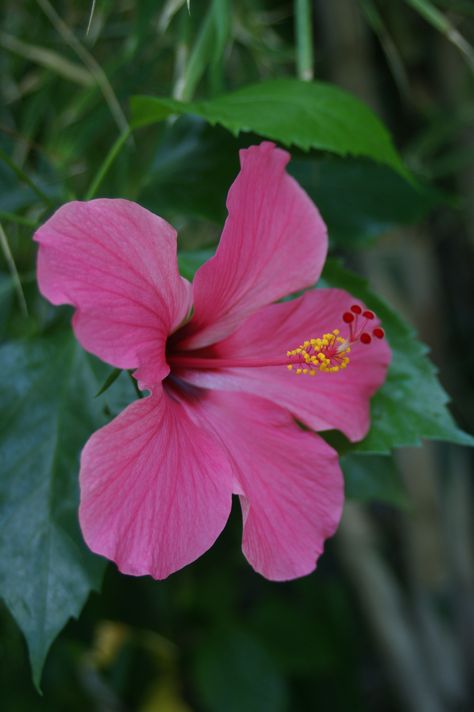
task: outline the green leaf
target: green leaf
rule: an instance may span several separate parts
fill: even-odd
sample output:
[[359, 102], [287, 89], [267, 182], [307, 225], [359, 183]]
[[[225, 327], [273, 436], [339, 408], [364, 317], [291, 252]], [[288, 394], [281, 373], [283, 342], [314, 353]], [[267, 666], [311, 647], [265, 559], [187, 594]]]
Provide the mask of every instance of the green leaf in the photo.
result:
[[251, 131], [289, 146], [294, 145], [305, 150], [313, 148], [333, 152], [343, 156], [348, 154], [367, 157], [390, 166], [403, 175], [409, 175], [393, 145], [390, 135], [381, 122], [370, 109], [353, 96], [335, 86], [319, 82], [304, 82], [293, 79], [279, 79], [246, 86], [236, 91], [209, 100], [186, 103], [163, 97], [136, 96], [131, 98], [132, 122], [134, 127], [145, 126], [162, 120], [173, 114], [191, 114], [202, 117], [211, 124], [220, 124], [237, 136], [242, 131]]
[[347, 498], [365, 502], [375, 501], [384, 502], [401, 507], [407, 506], [408, 499], [394, 461], [392, 457], [372, 455], [365, 456], [358, 453], [350, 453], [340, 457], [340, 462], [345, 478], [345, 493]]
[[49, 646], [70, 617], [78, 615], [91, 590], [98, 589], [104, 568], [104, 561], [90, 553], [83, 543], [77, 520], [79, 452], [90, 433], [103, 423], [100, 404], [94, 397], [99, 384], [91, 369], [88, 358], [68, 331], [43, 339], [7, 343], [0, 350], [2, 377], [0, 384], [0, 450], [2, 454], [0, 488], [0, 594], [25, 635], [28, 646], [35, 684], [39, 686], [42, 668]]
[[379, 298], [369, 290], [366, 280], [346, 270], [336, 261], [328, 259], [323, 274], [322, 285], [343, 288], [366, 303], [368, 307], [374, 310], [384, 326], [392, 352], [392, 360], [386, 382], [372, 400], [372, 426], [368, 436], [354, 447], [355, 451], [385, 454], [395, 447], [419, 445], [422, 438], [446, 441], [462, 445], [474, 445], [474, 438], [458, 428], [447, 408], [449, 398], [436, 377], [436, 369], [426, 356], [428, 348], [417, 340], [413, 328], [408, 325]]
[[202, 702], [203, 708], [212, 712], [243, 712], [260, 712], [264, 711], [283, 712], [288, 708], [287, 690], [284, 681], [271, 657], [256, 639], [239, 628], [231, 628], [214, 635], [203, 644], [196, 659], [195, 672], [196, 683]]
[[317, 159], [294, 157], [289, 166], [289, 171], [309, 194], [318, 207], [327, 225], [331, 241], [351, 248], [363, 246], [398, 225], [406, 225], [419, 222], [429, 213], [431, 209], [445, 199], [439, 192], [428, 186], [414, 182], [409, 182], [389, 168], [365, 159], [343, 159], [333, 156], [327, 156]]

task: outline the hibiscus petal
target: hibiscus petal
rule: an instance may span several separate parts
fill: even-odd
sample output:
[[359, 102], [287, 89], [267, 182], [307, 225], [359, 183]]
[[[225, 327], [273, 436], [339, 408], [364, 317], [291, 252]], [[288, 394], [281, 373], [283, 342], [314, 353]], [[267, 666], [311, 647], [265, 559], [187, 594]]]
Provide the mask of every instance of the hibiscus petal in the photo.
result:
[[313, 285], [319, 276], [327, 251], [327, 237], [326, 228], [315, 205], [293, 178], [286, 174], [285, 167], [290, 157], [288, 153], [266, 142], [240, 152], [241, 170], [230, 189], [227, 200], [228, 215], [216, 254], [197, 271], [193, 284], [194, 304], [194, 318], [183, 333], [182, 348], [199, 348], [216, 342], [231, 333], [248, 316], [261, 307], [291, 293]]
[[181, 405], [162, 391], [133, 403], [115, 419], [92, 436], [82, 452], [80, 478], [81, 490], [80, 523], [86, 543], [95, 552], [115, 561], [122, 572], [133, 575], [150, 575], [159, 580], [196, 559], [212, 545], [227, 521], [231, 506], [232, 475], [226, 454], [208, 434], [193, 423]]
[[301, 429], [287, 412], [260, 398], [244, 394], [209, 391], [207, 397], [197, 402], [195, 407], [200, 417], [215, 433], [227, 450], [233, 464], [237, 485], [233, 488], [240, 494], [244, 521], [243, 552], [255, 570], [270, 580], [288, 580], [308, 574], [315, 569], [317, 560], [323, 550], [325, 540], [334, 534], [339, 522], [343, 505], [343, 480], [336, 452], [318, 436]]
[[38, 257], [38, 281], [42, 294], [54, 304], [72, 304], [76, 309], [73, 325], [77, 337], [83, 347], [118, 368], [136, 368], [144, 361], [148, 366], [138, 372], [137, 377], [149, 386], [159, 382], [169, 371], [165, 358], [166, 337], [183, 321], [191, 306], [191, 287], [178, 273], [176, 253], [176, 232], [163, 220], [131, 201], [100, 199], [87, 202], [71, 202], [60, 208], [34, 235], [40, 245]]
[[[370, 424], [370, 398], [385, 380], [391, 353], [386, 341], [373, 338], [371, 345], [355, 344], [351, 349], [349, 366], [338, 373], [317, 372], [315, 376], [296, 375], [284, 366], [232, 368], [209, 370], [183, 370], [180, 375], [189, 382], [202, 387], [255, 393], [289, 409], [298, 419], [314, 430], [339, 429], [352, 441], [360, 440], [367, 434]], [[286, 357], [286, 352], [299, 346], [304, 340], [319, 337], [326, 332], [339, 328], [343, 337], [345, 325], [342, 321], [342, 314], [356, 301], [347, 292], [337, 289], [320, 289], [309, 291], [299, 298], [292, 301], [268, 306], [249, 318], [234, 334], [213, 348], [215, 358], [257, 360], [263, 361]]]

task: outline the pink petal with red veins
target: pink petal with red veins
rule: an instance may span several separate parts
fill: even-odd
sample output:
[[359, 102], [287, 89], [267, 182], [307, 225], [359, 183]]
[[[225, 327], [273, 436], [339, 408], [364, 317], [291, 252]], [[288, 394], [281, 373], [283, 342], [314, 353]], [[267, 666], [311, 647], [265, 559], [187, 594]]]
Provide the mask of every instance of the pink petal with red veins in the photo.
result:
[[136, 376], [148, 386], [158, 383], [169, 371], [165, 358], [166, 337], [183, 321], [191, 306], [191, 286], [178, 274], [176, 252], [176, 234], [173, 228], [160, 218], [136, 204], [125, 200], [100, 199], [87, 202], [71, 202], [60, 208], [34, 235], [39, 244], [38, 265], [38, 280], [41, 292], [53, 304], [72, 304], [76, 309], [73, 325], [77, 337], [84, 348], [118, 368], [136, 368], [145, 362], [146, 367], [140, 369]]
[[133, 575], [150, 575], [157, 579], [162, 579], [199, 557], [213, 544], [225, 525], [231, 508], [232, 476], [227, 456], [211, 436], [193, 423], [180, 404], [162, 392], [133, 403], [109, 424], [98, 431], [90, 438], [82, 453], [80, 477], [81, 492], [80, 521], [85, 540], [93, 551], [115, 561], [122, 572]]
[[267, 142], [240, 152], [241, 170], [230, 189], [227, 200], [228, 215], [216, 254], [197, 271], [193, 284], [194, 314], [192, 321], [183, 332], [183, 341], [179, 348], [198, 348], [217, 342], [235, 330], [242, 320], [263, 306], [291, 293], [313, 285], [319, 276], [327, 253], [327, 239], [326, 228], [315, 205], [293, 178], [286, 174], [285, 169], [290, 157], [288, 153]]
[[301, 430], [288, 413], [265, 400], [251, 395], [213, 391], [192, 406], [198, 415], [218, 437], [228, 452], [238, 484], [237, 490], [240, 495], [244, 521], [243, 552], [255, 570], [270, 580], [288, 580], [308, 574], [315, 569], [317, 560], [324, 548], [324, 541], [336, 532], [343, 506], [343, 480], [336, 453], [317, 435]]
[[[346, 369], [337, 373], [317, 372], [315, 376], [296, 375], [284, 366], [232, 368], [209, 370], [182, 370], [179, 375], [187, 381], [206, 388], [254, 393], [290, 410], [298, 419], [314, 430], [339, 429], [352, 441], [360, 440], [367, 434], [370, 424], [370, 398], [385, 380], [392, 352], [386, 341], [373, 338], [370, 345], [356, 344], [351, 347], [350, 362]], [[318, 337], [338, 327], [343, 337], [346, 333], [342, 315], [356, 300], [344, 291], [336, 289], [319, 289], [309, 291], [299, 298], [292, 301], [268, 306], [249, 318], [234, 334], [213, 348], [215, 358], [259, 360], [285, 358], [287, 351], [296, 348], [305, 340]], [[378, 322], [374, 320], [370, 326], [376, 326]]]

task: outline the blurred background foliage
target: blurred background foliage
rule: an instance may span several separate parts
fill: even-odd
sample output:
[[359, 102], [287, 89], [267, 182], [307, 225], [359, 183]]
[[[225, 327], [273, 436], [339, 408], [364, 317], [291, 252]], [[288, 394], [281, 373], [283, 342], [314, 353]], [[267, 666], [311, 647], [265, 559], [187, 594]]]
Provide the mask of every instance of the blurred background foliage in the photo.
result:
[[[97, 363], [86, 366], [70, 345], [54, 340], [57, 328], [69, 319], [69, 312], [53, 310], [36, 294], [32, 231], [52, 207], [74, 197], [85, 197], [99, 170], [100, 195], [133, 198], [178, 227], [183, 251], [214, 248], [225, 213], [225, 194], [238, 169], [237, 149], [260, 139], [248, 133], [236, 136], [189, 115], [127, 134], [129, 96], [139, 94], [170, 96], [182, 100], [207, 98], [258, 80], [288, 76], [329, 81], [351, 91], [383, 118], [416, 182], [409, 183], [389, 168], [363, 159], [294, 150], [291, 170], [316, 201], [329, 227], [332, 253], [368, 277], [372, 286], [413, 323], [429, 346], [462, 427], [474, 431], [473, 326], [474, 178], [473, 4], [466, 0], [339, 0], [333, 1], [191, 0], [189, 13], [185, 0], [97, 0], [91, 3], [74, 0], [2, 0], [0, 114], [0, 339], [12, 342], [22, 336], [50, 333], [58, 366], [67, 361], [86, 392], [93, 392], [92, 371], [102, 380], [106, 374]], [[163, 582], [123, 577], [108, 565], [101, 595], [93, 593], [78, 620], [70, 622], [53, 645], [44, 670], [41, 697], [32, 684], [25, 642], [5, 606], [0, 615], [0, 682], [3, 710], [139, 710], [145, 712], [280, 712], [308, 710], [469, 711], [474, 703], [474, 589], [471, 454], [453, 445], [430, 444], [400, 452], [394, 460], [381, 456], [346, 469], [348, 502], [340, 532], [328, 546], [314, 576], [277, 586], [253, 574], [240, 553], [240, 520], [237, 511], [216, 546], [199, 561]], [[89, 416], [92, 422], [118, 411], [130, 397], [130, 385], [123, 374]], [[105, 158], [118, 136], [124, 136], [106, 174], [100, 173]], [[13, 351], [2, 378], [14, 380], [20, 357]], [[183, 262], [192, 271], [196, 253]]]

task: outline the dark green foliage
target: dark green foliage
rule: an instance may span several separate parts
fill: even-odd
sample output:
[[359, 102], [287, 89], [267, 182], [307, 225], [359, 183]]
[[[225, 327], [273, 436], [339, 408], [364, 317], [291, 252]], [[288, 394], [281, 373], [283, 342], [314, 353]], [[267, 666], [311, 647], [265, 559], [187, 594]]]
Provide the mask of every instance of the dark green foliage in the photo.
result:
[[142, 126], [161, 121], [173, 114], [189, 114], [202, 117], [213, 125], [220, 124], [236, 135], [243, 131], [251, 131], [289, 146], [294, 146], [304, 149], [317, 148], [343, 155], [365, 156], [386, 164], [405, 175], [407, 171], [396, 151], [388, 133], [382, 124], [371, 111], [354, 97], [332, 85], [315, 82], [309, 83], [283, 78], [245, 87], [237, 91], [207, 101], [188, 103], [182, 103], [172, 99], [137, 96], [132, 99], [132, 118], [134, 126]]
[[259, 712], [263, 710], [273, 710], [277, 712], [283, 712], [288, 709], [288, 694], [283, 680], [271, 657], [255, 638], [241, 630], [229, 628], [220, 632], [204, 643], [195, 664], [195, 677], [197, 689], [206, 708], [213, 712], [219, 712], [224, 709], [230, 712], [239, 712], [244, 709], [250, 712]]
[[39, 685], [42, 666], [51, 643], [70, 617], [78, 615], [91, 589], [99, 587], [105, 562], [89, 553], [82, 540], [77, 521], [78, 496], [77, 475], [80, 449], [91, 432], [103, 422], [98, 402], [93, 398], [98, 384], [92, 373], [86, 356], [70, 334], [59, 334], [45, 339], [13, 343], [3, 346], [0, 351], [2, 374], [0, 385], [0, 430], [2, 437], [0, 496], [2, 525], [0, 535], [0, 593], [26, 636], [36, 685]]
[[[447, 94], [470, 84], [448, 60], [449, 91], [434, 88], [432, 68], [446, 64], [430, 21], [472, 62], [472, 48], [457, 31], [472, 12], [463, 0], [431, 2], [361, 3], [376, 34], [356, 57], [357, 63], [373, 52], [371, 68], [380, 106], [396, 140], [367, 104], [324, 78], [351, 76], [352, 67], [341, 44], [338, 75], [324, 34], [323, 3], [311, 3], [315, 32], [294, 32], [291, 3], [217, 0], [208, 3], [164, 2], [96, 1], [90, 31], [86, 33], [92, 3], [6, 0], [0, 33], [0, 221], [7, 240], [0, 253], [0, 592], [0, 684], [3, 710], [21, 712], [97, 709], [181, 712], [340, 710], [397, 712], [405, 707], [387, 686], [394, 670], [384, 671], [384, 658], [355, 601], [331, 541], [314, 577], [276, 586], [253, 573], [240, 554], [241, 518], [236, 507], [221, 539], [202, 559], [163, 582], [121, 576], [109, 566], [102, 595], [88, 595], [100, 588], [105, 563], [86, 549], [78, 525], [78, 478], [80, 451], [88, 436], [138, 397], [128, 373], [115, 371], [81, 351], [70, 329], [71, 308], [56, 309], [41, 299], [36, 288], [33, 230], [67, 199], [100, 196], [133, 198], [171, 222], [180, 232], [180, 271], [188, 280], [213, 252], [226, 215], [225, 196], [239, 169], [238, 149], [270, 139], [292, 151], [289, 169], [317, 204], [329, 230], [331, 252], [321, 285], [342, 287], [367, 303], [382, 320], [394, 356], [387, 381], [372, 402], [372, 427], [364, 442], [352, 445], [336, 432], [323, 435], [340, 453], [348, 498], [384, 512], [384, 529], [377, 546], [401, 578], [404, 572], [391, 524], [395, 508], [412, 513], [411, 488], [403, 486], [391, 449], [431, 439], [471, 445], [474, 440], [457, 427], [447, 407], [448, 398], [415, 331], [369, 288], [368, 282], [341, 266], [354, 261], [354, 252], [379, 245], [385, 233], [435, 217], [423, 238], [426, 250], [443, 258], [455, 234], [467, 264], [470, 250], [462, 235], [462, 219], [446, 209], [460, 205], [454, 173], [469, 168], [473, 151], [458, 139], [472, 124], [472, 101], [468, 96], [446, 111]], [[423, 591], [424, 598], [440, 606], [444, 628], [452, 606], [464, 624], [470, 572], [462, 572], [459, 598], [448, 602], [446, 578], [442, 592]], [[462, 338], [453, 333], [448, 361], [462, 353], [469, 368], [470, 301], [460, 287]], [[294, 47], [295, 37], [316, 38], [316, 83], [295, 80], [295, 58], [311, 55], [311, 47]], [[77, 47], [43, 9], [50, 4], [87, 54], [77, 54]], [[23, 313], [8, 252], [14, 261], [29, 310]], [[462, 468], [443, 474], [461, 488]], [[387, 56], [398, 83], [392, 86], [380, 49]], [[464, 551], [455, 538], [443, 542], [445, 550]], [[42, 699], [31, 684], [28, 651], [35, 685], [45, 691]], [[458, 708], [458, 698], [440, 703], [440, 708]], [[427, 176], [444, 178], [440, 187], [426, 183]], [[418, 601], [411, 625], [425, 612]], [[411, 64], [405, 77], [401, 54]], [[421, 592], [419, 580], [405, 588]], [[446, 286], [436, 274], [436, 290]]]
[[374, 501], [387, 503], [398, 506], [406, 506], [408, 502], [407, 495], [401, 483], [399, 475], [394, 459], [390, 457], [376, 456], [364, 456], [355, 452], [341, 456], [341, 465], [345, 479], [345, 491], [346, 497], [363, 502], [369, 502]]
[[399, 175], [385, 166], [363, 159], [343, 159], [332, 156], [318, 157], [305, 158], [295, 157], [288, 168], [317, 204], [327, 225], [331, 242], [348, 249], [353, 249], [366, 245], [396, 226], [405, 225], [419, 222], [443, 199], [433, 188], [407, 181]]

